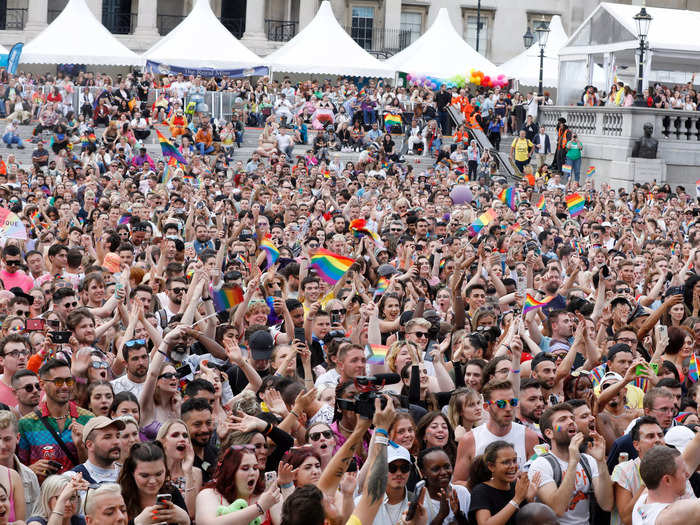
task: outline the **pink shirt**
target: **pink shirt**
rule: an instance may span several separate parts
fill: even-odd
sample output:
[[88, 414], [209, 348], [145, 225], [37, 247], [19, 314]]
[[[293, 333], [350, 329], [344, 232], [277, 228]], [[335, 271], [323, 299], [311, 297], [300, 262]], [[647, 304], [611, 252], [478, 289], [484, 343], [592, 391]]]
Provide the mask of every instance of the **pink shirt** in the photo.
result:
[[16, 407], [18, 404], [18, 400], [11, 388], [7, 386], [4, 382], [0, 381], [0, 402], [5, 404], [12, 408]]
[[0, 277], [6, 289], [8, 290], [13, 287], [20, 287], [25, 293], [32, 289], [34, 285], [34, 280], [23, 272], [19, 271], [14, 273], [10, 273], [5, 270], [0, 270]]

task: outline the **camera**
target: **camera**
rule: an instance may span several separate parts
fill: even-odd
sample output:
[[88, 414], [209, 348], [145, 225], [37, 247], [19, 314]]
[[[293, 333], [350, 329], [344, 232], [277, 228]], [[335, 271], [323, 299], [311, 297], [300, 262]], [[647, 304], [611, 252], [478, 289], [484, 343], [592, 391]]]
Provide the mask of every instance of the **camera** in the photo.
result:
[[[343, 410], [353, 411], [364, 418], [372, 420], [375, 412], [375, 399], [380, 398], [382, 410], [386, 405], [388, 396], [379, 392], [387, 384], [392, 384], [400, 382], [400, 376], [397, 374], [378, 374], [375, 376], [359, 376], [354, 379], [354, 383], [358, 393], [355, 395], [353, 400], [337, 399], [338, 407]], [[402, 398], [400, 404], [408, 409], [407, 400]]]

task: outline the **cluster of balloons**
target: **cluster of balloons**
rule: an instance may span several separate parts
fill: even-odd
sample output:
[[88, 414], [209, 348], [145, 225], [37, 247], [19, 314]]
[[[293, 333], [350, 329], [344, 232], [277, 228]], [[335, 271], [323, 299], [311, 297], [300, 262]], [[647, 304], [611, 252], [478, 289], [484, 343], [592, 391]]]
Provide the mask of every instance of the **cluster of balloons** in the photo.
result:
[[508, 83], [506, 76], [501, 74], [496, 77], [491, 77], [480, 71], [472, 69], [467, 75], [455, 75], [449, 79], [445, 79], [431, 76], [407, 74], [407, 82], [411, 84], [433, 90], [439, 89], [443, 83], [449, 88], [457, 87], [458, 88], [463, 88], [469, 83], [479, 86], [490, 87], [505, 87]]

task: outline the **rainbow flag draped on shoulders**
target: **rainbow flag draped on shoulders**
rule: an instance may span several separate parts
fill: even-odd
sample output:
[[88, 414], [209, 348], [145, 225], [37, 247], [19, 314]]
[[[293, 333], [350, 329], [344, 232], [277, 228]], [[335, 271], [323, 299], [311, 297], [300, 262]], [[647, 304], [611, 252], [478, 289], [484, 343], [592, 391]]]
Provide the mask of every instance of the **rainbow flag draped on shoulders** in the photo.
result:
[[343, 256], [320, 247], [312, 256], [310, 266], [316, 269], [320, 278], [333, 286], [347, 271], [355, 261], [351, 258]]
[[161, 147], [163, 157], [170, 157], [175, 158], [176, 161], [183, 164], [187, 164], [186, 160], [172, 143], [165, 138], [160, 131], [156, 129], [157, 136]]

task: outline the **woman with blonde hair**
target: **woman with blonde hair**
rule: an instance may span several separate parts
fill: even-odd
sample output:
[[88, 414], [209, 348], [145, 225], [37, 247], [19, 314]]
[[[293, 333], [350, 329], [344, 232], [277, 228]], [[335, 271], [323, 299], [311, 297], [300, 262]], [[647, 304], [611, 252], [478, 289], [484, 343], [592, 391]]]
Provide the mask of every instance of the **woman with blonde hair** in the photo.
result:
[[[27, 520], [27, 525], [34, 523], [42, 525], [71, 525], [85, 522], [79, 517], [80, 499], [78, 491], [88, 489], [88, 483], [83, 479], [81, 473], [73, 477], [66, 474], [52, 475], [45, 479], [41, 487], [41, 496], [36, 506], [34, 515]], [[12, 520], [12, 514], [9, 519]]]
[[454, 391], [450, 400], [447, 414], [448, 420], [454, 430], [456, 439], [458, 440], [469, 431], [482, 422], [483, 415], [481, 394], [468, 387], [463, 387]]

